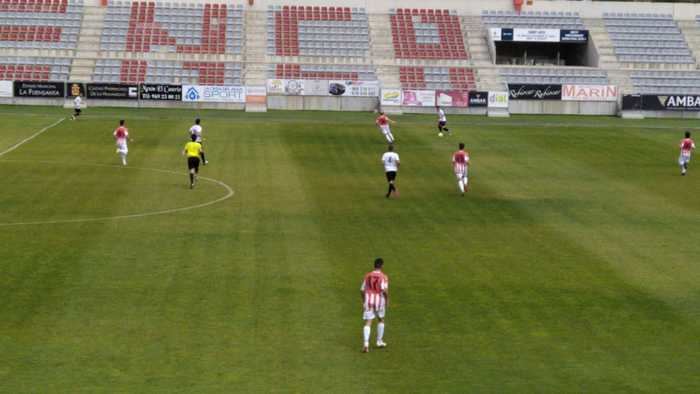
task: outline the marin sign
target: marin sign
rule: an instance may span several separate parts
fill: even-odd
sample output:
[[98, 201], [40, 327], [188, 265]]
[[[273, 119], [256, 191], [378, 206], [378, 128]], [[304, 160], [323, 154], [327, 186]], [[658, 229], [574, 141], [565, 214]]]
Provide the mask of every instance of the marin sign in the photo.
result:
[[509, 96], [510, 100], [562, 100], [562, 85], [546, 84], [509, 84]]

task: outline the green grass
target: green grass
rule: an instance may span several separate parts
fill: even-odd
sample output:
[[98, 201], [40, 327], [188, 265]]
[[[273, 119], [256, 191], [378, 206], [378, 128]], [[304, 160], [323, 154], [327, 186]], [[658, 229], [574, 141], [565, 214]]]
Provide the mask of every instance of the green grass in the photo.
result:
[[[209, 165], [201, 173], [234, 187], [234, 197], [202, 209], [131, 219], [0, 227], [0, 393], [183, 392], [539, 392], [700, 392], [700, 233], [700, 168], [691, 168], [689, 176], [680, 178], [675, 162], [682, 131], [696, 122], [681, 120], [626, 121], [610, 118], [520, 116], [507, 119], [451, 116], [455, 137], [437, 139], [432, 116], [400, 115], [394, 128], [403, 165], [398, 180], [402, 198], [387, 202], [379, 157], [385, 148], [371, 114], [294, 112], [255, 113], [202, 111]], [[225, 196], [225, 188], [205, 181], [189, 191], [181, 151], [194, 111], [89, 109], [79, 122], [64, 122], [0, 158], [0, 224], [131, 215], [190, 206]], [[384, 256], [393, 294], [387, 321], [387, 349], [361, 354], [360, 280], [376, 256]], [[1, 107], [0, 152], [65, 115], [66, 111], [52, 108]], [[458, 196], [449, 161], [458, 139], [466, 142], [472, 154], [472, 190], [465, 199]], [[125, 116], [133, 138], [129, 168], [119, 168], [110, 131]]]

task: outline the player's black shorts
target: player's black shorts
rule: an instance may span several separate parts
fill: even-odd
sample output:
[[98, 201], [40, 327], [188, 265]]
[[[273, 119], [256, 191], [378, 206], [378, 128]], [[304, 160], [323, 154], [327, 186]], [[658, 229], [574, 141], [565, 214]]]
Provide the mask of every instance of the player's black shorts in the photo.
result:
[[188, 169], [194, 169], [196, 173], [197, 172], [198, 172], [200, 162], [200, 158], [198, 157], [188, 157]]
[[389, 171], [387, 172], [386, 173], [386, 177], [388, 182], [392, 182], [393, 181], [396, 179], [397, 172], [395, 171]]
[[448, 124], [447, 123], [446, 121], [439, 121], [438, 125], [440, 126], [438, 127], [444, 127]]
[[75, 111], [76, 112], [74, 113], [79, 115], [81, 113], [81, 109], [77, 109], [76, 107]]

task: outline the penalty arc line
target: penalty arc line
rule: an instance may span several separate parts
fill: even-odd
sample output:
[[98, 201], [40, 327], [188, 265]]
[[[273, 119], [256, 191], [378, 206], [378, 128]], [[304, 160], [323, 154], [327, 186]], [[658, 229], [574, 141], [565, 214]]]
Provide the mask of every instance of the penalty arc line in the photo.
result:
[[[191, 206], [154, 211], [132, 214], [102, 217], [71, 219], [64, 219], [37, 221], [20, 222], [0, 223], [0, 227], [36, 225], [61, 224], [80, 223], [129, 219], [169, 214], [193, 210], [213, 205], [231, 198], [234, 194], [234, 190], [228, 185], [222, 181], [207, 177], [199, 176], [198, 179], [204, 180], [219, 185], [227, 191], [226, 195], [214, 200], [209, 201]], [[128, 167], [128, 169], [149, 171], [179, 175], [184, 175], [179, 172], [161, 169], [138, 167]], [[113, 165], [91, 164], [81, 164], [80, 165], [86, 165], [98, 167], [123, 168], [119, 166]], [[40, 161], [40, 163], [55, 164], [66, 164], [66, 163], [46, 161]], [[26, 160], [3, 160], [5, 161], [26, 162]]]
[[50, 125], [43, 128], [32, 135], [16, 143], [0, 153], [0, 157], [15, 150], [21, 146], [39, 136], [64, 121], [66, 118], [64, 117], [55, 122]]

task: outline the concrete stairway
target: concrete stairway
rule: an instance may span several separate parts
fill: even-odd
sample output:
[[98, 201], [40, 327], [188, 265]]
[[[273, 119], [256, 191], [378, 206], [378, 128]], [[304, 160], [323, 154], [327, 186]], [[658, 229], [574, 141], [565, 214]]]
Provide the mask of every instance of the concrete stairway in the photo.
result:
[[504, 79], [500, 75], [498, 68], [492, 66], [490, 67], [485, 67], [475, 68], [476, 77], [477, 81], [477, 89], [483, 91], [502, 91], [506, 90], [506, 85]]
[[493, 64], [488, 48], [487, 40], [486, 33], [487, 35], [486, 27], [483, 25], [479, 16], [469, 16], [461, 18], [461, 21], [464, 37], [465, 44], [471, 59], [471, 63], [475, 66], [487, 66]]
[[400, 87], [399, 71], [394, 58], [394, 49], [392, 39], [391, 27], [389, 14], [369, 14], [370, 44], [370, 55], [371, 61], [375, 67], [376, 74], [383, 87], [394, 88]]
[[249, 9], [245, 15], [245, 30], [244, 34], [245, 40], [245, 44], [243, 60], [245, 64], [243, 80], [246, 85], [253, 86], [265, 86], [267, 78], [266, 54], [267, 50], [266, 13]]
[[584, 19], [584, 24], [589, 30], [589, 38], [596, 49], [599, 58], [598, 65], [600, 68], [607, 69], [618, 69], [623, 67], [618, 61], [614, 52], [614, 48], [606, 29], [602, 19]]
[[464, 36], [464, 40], [470, 57], [470, 63], [474, 68], [476, 74], [477, 88], [484, 91], [500, 91], [505, 90], [505, 83], [501, 77], [496, 66], [495, 66], [488, 49], [487, 34], [487, 29], [483, 24], [479, 16], [466, 16], [461, 18], [461, 22]]
[[598, 67], [605, 70], [607, 72], [609, 84], [618, 86], [623, 93], [630, 93], [634, 90], [629, 76], [630, 74], [629, 69], [633, 64], [623, 64], [618, 61], [614, 51], [614, 46], [610, 39], [606, 28], [602, 19], [584, 19], [584, 24], [589, 30], [589, 38], [591, 42], [589, 45], [593, 44], [598, 56]]
[[696, 63], [696, 68], [700, 63], [700, 25], [694, 20], [690, 20], [686, 21], [677, 21], [679, 27], [684, 35], [686, 41], [688, 45], [691, 50]]
[[97, 57], [98, 57], [100, 46], [100, 39], [103, 27], [106, 11], [106, 7], [94, 6], [86, 6], [83, 16], [81, 31], [78, 41], [76, 53], [71, 67], [70, 78], [72, 81], [91, 82]]

